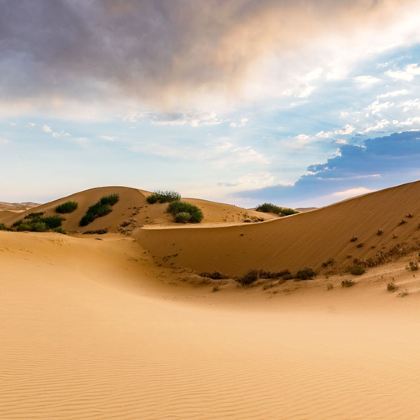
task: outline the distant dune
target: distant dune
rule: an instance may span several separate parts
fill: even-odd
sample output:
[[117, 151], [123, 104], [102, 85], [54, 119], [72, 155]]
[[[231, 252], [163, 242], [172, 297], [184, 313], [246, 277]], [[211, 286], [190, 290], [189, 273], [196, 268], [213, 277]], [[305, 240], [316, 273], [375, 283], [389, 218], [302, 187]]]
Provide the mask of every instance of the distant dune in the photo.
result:
[[[150, 224], [157, 225], [174, 225], [171, 215], [166, 212], [167, 204], [148, 204], [146, 199], [150, 192], [126, 187], [111, 186], [91, 189], [73, 194], [35, 208], [31, 208], [25, 212], [17, 214], [10, 212], [0, 212], [0, 223], [11, 224], [21, 219], [26, 215], [35, 212], [44, 212], [45, 216], [57, 214], [54, 208], [67, 201], [75, 201], [79, 204], [77, 210], [69, 214], [63, 215], [65, 219], [62, 225], [67, 232], [83, 232], [93, 230], [106, 229], [110, 232], [117, 232], [122, 230], [130, 232], [139, 227]], [[202, 223], [240, 223], [249, 218], [258, 218], [266, 220], [276, 217], [275, 215], [248, 210], [236, 206], [197, 199], [183, 198], [183, 201], [198, 205], [205, 215]], [[117, 193], [120, 199], [109, 215], [97, 219], [86, 227], [80, 227], [79, 222], [89, 206], [93, 205], [104, 196]]]

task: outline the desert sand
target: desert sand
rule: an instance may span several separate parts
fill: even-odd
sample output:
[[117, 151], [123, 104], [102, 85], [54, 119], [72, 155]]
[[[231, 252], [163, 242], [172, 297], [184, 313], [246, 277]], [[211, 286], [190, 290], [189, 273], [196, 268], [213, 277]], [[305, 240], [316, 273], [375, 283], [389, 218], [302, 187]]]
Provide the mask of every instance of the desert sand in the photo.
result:
[[[389, 263], [372, 268], [355, 280], [357, 284], [350, 288], [341, 288], [340, 283], [351, 276], [339, 272], [304, 282], [257, 282], [253, 287], [243, 288], [232, 280], [213, 281], [197, 276], [193, 255], [197, 256], [196, 268], [239, 273], [259, 262], [258, 268], [299, 267], [303, 259], [317, 268], [324, 258], [335, 257], [341, 267], [341, 255], [355, 251], [348, 235], [358, 235], [367, 246], [359, 253], [370, 252], [371, 243], [380, 248], [402, 242], [415, 246], [420, 213], [419, 195], [420, 183], [415, 183], [361, 197], [308, 213], [260, 223], [220, 227], [221, 220], [208, 218], [206, 227], [165, 227], [161, 209], [154, 228], [137, 226], [131, 234], [83, 235], [74, 234], [0, 232], [0, 350], [0, 419], [34, 418], [51, 419], [95, 418], [160, 419], [164, 418], [303, 419], [416, 419], [420, 410], [418, 392], [420, 337], [419, 319], [420, 312], [419, 275], [406, 269], [407, 263], [417, 257], [418, 249]], [[120, 189], [121, 201], [112, 213], [100, 220], [101, 225], [117, 231], [121, 221], [131, 216], [132, 207], [144, 206], [135, 189], [127, 189], [127, 198]], [[285, 243], [294, 250], [300, 250], [299, 258], [284, 261]], [[387, 292], [386, 284], [393, 280], [400, 289], [394, 293]], [[173, 247], [180, 256], [160, 261]], [[76, 226], [75, 217], [68, 216], [67, 229]], [[412, 214], [402, 226], [396, 226], [408, 213]], [[89, 205], [97, 196], [90, 196], [84, 205]], [[385, 232], [378, 238], [375, 232], [380, 228]], [[292, 228], [296, 233], [295, 241], [291, 239]], [[232, 270], [226, 261], [231, 258]]]

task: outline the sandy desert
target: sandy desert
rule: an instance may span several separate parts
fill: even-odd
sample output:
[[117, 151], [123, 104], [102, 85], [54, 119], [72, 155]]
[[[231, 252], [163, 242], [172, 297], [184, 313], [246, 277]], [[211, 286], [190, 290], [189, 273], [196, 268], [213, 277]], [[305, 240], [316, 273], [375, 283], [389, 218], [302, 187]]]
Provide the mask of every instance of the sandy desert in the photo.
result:
[[[359, 197], [320, 209], [281, 218], [263, 213], [264, 222], [244, 223], [241, 219], [259, 213], [223, 204], [192, 200], [203, 208], [204, 218], [202, 225], [173, 225], [161, 204], [147, 205], [147, 192], [132, 188], [110, 187], [89, 190], [19, 213], [3, 210], [0, 221], [9, 224], [34, 212], [52, 213], [56, 206], [71, 199], [80, 203], [76, 212], [64, 216], [67, 233], [0, 231], [0, 267], [1, 367], [0, 418], [131, 418], [135, 419], [186, 418], [352, 418], [415, 418], [420, 409], [416, 385], [420, 372], [417, 354], [420, 349], [419, 308], [420, 277], [407, 268], [410, 262], [418, 260], [420, 227], [420, 181]], [[311, 265], [318, 273], [315, 279], [304, 281], [260, 278], [249, 286], [241, 286], [235, 279], [251, 268], [269, 270], [295, 269]], [[111, 213], [94, 221], [94, 229], [108, 228], [108, 234], [83, 234], [77, 222], [88, 205], [110, 192], [121, 196]], [[362, 261], [380, 254], [386, 259], [376, 261], [363, 275], [353, 276], [346, 271], [347, 254]], [[204, 271], [225, 272], [227, 279], [213, 279], [200, 275]], [[354, 280], [354, 287], [341, 287], [342, 280]], [[119, 226], [131, 222], [129, 229], [119, 233]], [[395, 292], [386, 290], [389, 283], [395, 284]], [[356, 235], [363, 248], [350, 240]], [[336, 262], [324, 267], [328, 257]]]

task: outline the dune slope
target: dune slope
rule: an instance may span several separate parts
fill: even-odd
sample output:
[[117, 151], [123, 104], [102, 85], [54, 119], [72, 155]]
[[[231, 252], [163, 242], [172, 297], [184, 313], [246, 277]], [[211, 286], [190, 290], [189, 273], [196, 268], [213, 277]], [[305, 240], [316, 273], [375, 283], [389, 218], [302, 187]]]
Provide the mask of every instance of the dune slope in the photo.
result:
[[[93, 238], [76, 238], [53, 234], [22, 234], [0, 231], [0, 419], [88, 419], [93, 418], [156, 419], [170, 418], [231, 419], [325, 418], [402, 419], [415, 418], [420, 410], [418, 391], [420, 336], [418, 325], [418, 296], [398, 299], [381, 290], [371, 294], [360, 286], [353, 289], [302, 295], [291, 303], [290, 296], [269, 298], [258, 290], [238, 290], [233, 294], [223, 292], [213, 293], [204, 287], [199, 300], [194, 289], [161, 283], [156, 270], [132, 239], [112, 235], [99, 242]], [[370, 300], [361, 302], [361, 296], [372, 296]], [[316, 309], [308, 302], [318, 302]], [[246, 304], [238, 304], [243, 298]]]
[[170, 261], [171, 265], [189, 267], [199, 272], [219, 271], [231, 275], [240, 275], [252, 269], [262, 269], [274, 271], [288, 270], [298, 270], [308, 266], [319, 270], [323, 262], [333, 259], [335, 268], [342, 269], [351, 265], [355, 259], [367, 259], [372, 258], [374, 262], [400, 253], [400, 248], [420, 248], [420, 182], [415, 182], [362, 196], [320, 209], [259, 224], [212, 228], [200, 227], [177, 229], [140, 229], [136, 234], [139, 242], [153, 254], [160, 263]]

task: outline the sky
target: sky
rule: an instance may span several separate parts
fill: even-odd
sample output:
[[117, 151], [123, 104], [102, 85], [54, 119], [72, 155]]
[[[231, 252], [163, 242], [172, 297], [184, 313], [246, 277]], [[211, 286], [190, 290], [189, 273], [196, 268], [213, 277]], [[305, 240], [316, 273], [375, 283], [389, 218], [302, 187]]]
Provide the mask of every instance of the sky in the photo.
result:
[[48, 201], [83, 189], [106, 185], [125, 185], [149, 190], [168, 189], [179, 191], [182, 195], [232, 203], [249, 207], [265, 201], [295, 207], [319, 206], [420, 178], [420, 0], [36, 0], [0, 0], [0, 201]]

